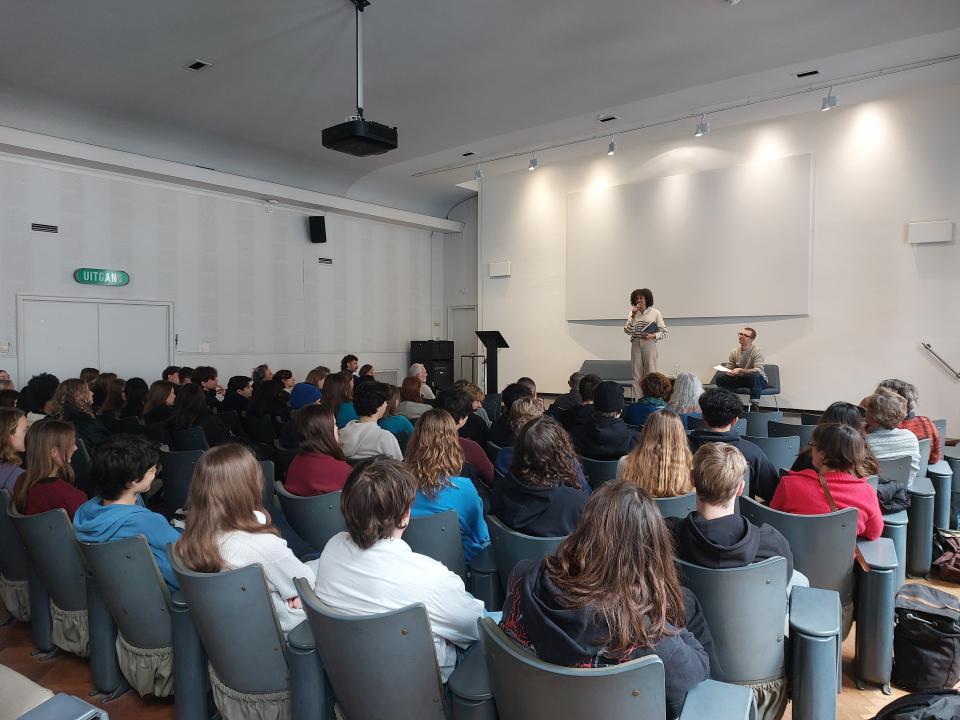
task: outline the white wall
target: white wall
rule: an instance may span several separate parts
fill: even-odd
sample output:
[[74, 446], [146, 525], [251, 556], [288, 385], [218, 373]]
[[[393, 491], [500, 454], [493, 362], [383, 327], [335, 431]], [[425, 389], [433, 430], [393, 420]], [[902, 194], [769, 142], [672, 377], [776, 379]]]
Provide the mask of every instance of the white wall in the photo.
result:
[[[671, 307], [662, 307], [671, 334], [660, 346], [660, 369], [669, 372], [676, 364], [709, 380], [709, 368], [726, 357], [740, 325], [753, 325], [769, 361], [782, 365], [783, 406], [818, 409], [837, 399], [857, 401], [885, 377], [903, 377], [918, 385], [924, 414], [950, 419], [953, 435], [960, 433], [960, 383], [946, 372], [919, 346], [925, 340], [960, 366], [960, 335], [956, 318], [960, 300], [960, 243], [914, 247], [905, 242], [906, 222], [937, 219], [960, 221], [960, 153], [955, 120], [960, 114], [960, 88], [950, 85], [838, 109], [720, 130], [698, 139], [691, 136], [644, 146], [641, 132], [619, 139], [617, 156], [609, 159], [597, 145], [589, 155], [556, 164], [543, 152], [539, 171], [485, 177], [480, 195], [482, 328], [501, 330], [512, 348], [501, 352], [501, 376], [505, 379], [530, 374], [545, 392], [564, 392], [566, 376], [588, 358], [628, 359], [629, 345], [618, 323], [565, 321], [565, 208], [567, 192], [589, 189], [602, 193], [605, 186], [734, 165], [757, 159], [812, 153], [814, 157], [814, 250], [811, 310], [809, 316], [670, 320]], [[759, 254], [742, 258], [742, 271], [729, 277], [729, 292], [749, 295], [754, 275], [777, 272], [778, 257]], [[645, 268], [638, 252], [635, 284], [622, 288], [624, 313], [632, 287], [658, 288], [658, 273]], [[488, 278], [487, 263], [507, 259], [513, 262], [511, 278]], [[584, 275], [604, 276], [604, 267], [582, 267]]]
[[[432, 311], [431, 232], [327, 213], [327, 244], [309, 244], [305, 214], [281, 209], [267, 213], [262, 205], [245, 200], [22, 158], [0, 157], [0, 343], [9, 343], [9, 351], [0, 351], [0, 366], [16, 374], [16, 295], [21, 294], [166, 300], [174, 303], [174, 328], [179, 340], [175, 364], [216, 366], [223, 379], [233, 374], [246, 374], [259, 362], [291, 369], [299, 380], [317, 363], [338, 368], [341, 355], [351, 352], [380, 368], [406, 369], [410, 339], [430, 337]], [[73, 282], [72, 271], [80, 266], [127, 270], [132, 282], [124, 288], [86, 287]], [[30, 232], [30, 222], [60, 225], [59, 235]], [[159, 358], [149, 381], [158, 376], [167, 358]], [[320, 256], [334, 258], [333, 266], [316, 263]], [[210, 344], [210, 353], [200, 353], [201, 342]]]

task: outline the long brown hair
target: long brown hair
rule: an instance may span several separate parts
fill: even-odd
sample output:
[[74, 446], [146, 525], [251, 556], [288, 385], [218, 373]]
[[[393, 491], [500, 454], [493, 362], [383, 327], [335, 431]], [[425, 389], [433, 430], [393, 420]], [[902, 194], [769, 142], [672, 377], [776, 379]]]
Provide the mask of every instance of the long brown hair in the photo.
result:
[[819, 450], [827, 466], [834, 471], [851, 473], [859, 478], [872, 474], [870, 462], [873, 456], [869, 454], [867, 443], [862, 433], [846, 424], [823, 423], [817, 425], [814, 429], [810, 444], [811, 448]]
[[10, 407], [2, 407], [0, 410], [0, 463], [6, 463], [18, 466], [22, 464], [22, 460], [18, 452], [13, 449], [11, 438], [16, 431], [20, 418], [25, 418], [26, 414], [21, 409]]
[[402, 381], [400, 395], [402, 401], [422, 402], [422, 395], [421, 390], [422, 382], [418, 377], [407, 377]]
[[575, 452], [569, 436], [564, 428], [550, 416], [541, 416], [526, 423], [521, 429], [516, 438], [510, 471], [516, 479], [527, 485], [537, 487], [556, 487], [562, 484], [581, 489], [574, 460]]
[[609, 633], [605, 655], [612, 658], [622, 657], [641, 647], [653, 647], [662, 636], [672, 633], [684, 623], [683, 597], [676, 567], [672, 537], [650, 495], [633, 483], [619, 480], [605, 483], [589, 499], [576, 529], [561, 544], [555, 554], [545, 558], [546, 570], [560, 592], [559, 602], [569, 608], [589, 608], [608, 628]]
[[334, 373], [326, 376], [323, 383], [322, 396], [320, 406], [325, 408], [335, 415], [338, 411], [340, 404], [351, 400], [350, 389], [348, 383], [341, 373]]
[[[252, 453], [244, 447], [236, 444], [228, 444], [212, 448], [203, 454], [194, 469], [187, 502], [188, 509], [186, 527], [175, 548], [185, 565], [194, 571], [212, 573], [225, 569], [218, 542], [222, 535], [231, 531], [278, 534], [263, 503], [263, 475], [259, 464]], [[261, 524], [254, 514], [258, 510], [267, 517], [267, 524]]]
[[430, 497], [435, 497], [439, 491], [450, 484], [450, 478], [461, 472], [464, 461], [464, 455], [459, 443], [456, 423], [448, 412], [438, 409], [431, 409], [423, 414], [417, 421], [413, 434], [407, 446], [404, 461], [418, 482], [420, 489]]
[[144, 409], [144, 415], [158, 407], [165, 406], [170, 393], [173, 393], [175, 387], [173, 383], [165, 380], [158, 380], [151, 384], [149, 392]]
[[26, 439], [27, 461], [27, 469], [16, 487], [14, 502], [19, 512], [25, 512], [27, 497], [30, 490], [38, 481], [53, 477], [74, 485], [75, 477], [69, 460], [76, 441], [75, 431], [71, 423], [53, 419], [47, 419], [33, 424], [28, 431]]
[[93, 412], [89, 396], [90, 390], [86, 383], [78, 378], [71, 378], [60, 383], [53, 397], [54, 410], [52, 415], [61, 419], [71, 410], [93, 417]]
[[318, 405], [308, 405], [300, 410], [294, 418], [294, 425], [299, 441], [299, 451], [305, 453], [315, 453], [328, 455], [336, 459], [346, 461], [341, 447], [334, 435], [335, 417], [329, 409]]
[[124, 392], [126, 381], [120, 378], [114, 378], [107, 383], [105, 399], [100, 409], [101, 414], [110, 412], [118, 416], [123, 408], [125, 399]]
[[649, 415], [638, 442], [625, 459], [620, 477], [638, 485], [655, 497], [672, 497], [689, 493], [693, 490], [690, 479], [693, 458], [682, 422], [677, 414], [667, 408]]

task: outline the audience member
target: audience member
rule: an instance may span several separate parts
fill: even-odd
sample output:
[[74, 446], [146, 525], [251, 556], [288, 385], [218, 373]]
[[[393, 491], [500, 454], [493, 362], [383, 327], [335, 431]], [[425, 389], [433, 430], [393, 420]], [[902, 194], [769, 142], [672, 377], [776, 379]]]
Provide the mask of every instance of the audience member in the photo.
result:
[[218, 372], [216, 368], [209, 366], [198, 366], [194, 370], [190, 381], [203, 389], [206, 403], [211, 413], [215, 413], [219, 411], [221, 402], [218, 396], [223, 394], [224, 390], [218, 381]]
[[285, 481], [285, 489], [294, 495], [307, 496], [320, 495], [342, 489], [351, 469], [340, 446], [338, 432], [333, 414], [329, 409], [316, 405], [309, 405], [301, 410], [293, 420], [300, 443], [299, 452], [290, 464]]
[[572, 407], [579, 405], [581, 401], [579, 390], [579, 384], [584, 375], [578, 371], [571, 374], [568, 379], [568, 383], [569, 391], [555, 398], [548, 411], [550, 415], [559, 420], [562, 413]]
[[790, 471], [782, 478], [770, 503], [770, 508], [796, 514], [826, 514], [832, 511], [830, 497], [838, 508], [854, 507], [858, 509], [858, 537], [873, 540], [880, 537], [883, 527], [883, 519], [876, 492], [866, 481], [867, 450], [861, 434], [856, 429], [841, 424], [823, 424], [815, 427], [811, 443], [814, 469], [797, 472]]
[[619, 664], [654, 653], [662, 659], [668, 714], [678, 716], [688, 691], [709, 677], [712, 639], [694, 594], [680, 585], [671, 537], [652, 498], [631, 482], [613, 481], [602, 486], [589, 500], [580, 523], [554, 554], [542, 559], [520, 561], [510, 575], [501, 626], [507, 635], [546, 662], [571, 667], [603, 667]]
[[357, 385], [354, 396], [354, 407], [359, 417], [344, 426], [339, 435], [340, 443], [346, 458], [361, 459], [383, 455], [398, 460], [403, 458], [397, 439], [392, 433], [380, 427], [378, 422], [386, 410], [388, 391], [387, 384], [373, 380]]
[[106, 394], [102, 404], [99, 409], [98, 415], [100, 420], [107, 429], [111, 431], [116, 431], [116, 421], [119, 417], [125, 404], [125, 380], [118, 378], [113, 378], [107, 385]]
[[290, 392], [290, 405], [292, 410], [297, 410], [311, 404], [319, 402], [322, 396], [322, 388], [324, 380], [330, 373], [329, 368], [322, 366], [318, 366], [309, 371], [304, 381], [295, 385]]
[[731, 350], [728, 361], [723, 364], [730, 372], [717, 372], [714, 377], [714, 384], [732, 391], [745, 389], [749, 391], [751, 410], [758, 410], [762, 390], [768, 386], [768, 379], [765, 372], [765, 361], [763, 353], [755, 343], [757, 331], [750, 327], [744, 327], [738, 334], [738, 345]]
[[274, 377], [259, 384], [254, 391], [253, 395], [247, 409], [247, 416], [251, 418], [268, 417], [273, 421], [275, 432], [279, 432], [283, 425], [291, 420], [291, 412], [289, 402], [289, 395], [285, 390], [282, 383]]
[[0, 491], [6, 490], [12, 497], [17, 480], [24, 473], [22, 455], [25, 451], [25, 439], [28, 427], [28, 422], [25, 413], [19, 409], [2, 407], [0, 411]]
[[20, 395], [18, 391], [11, 389], [0, 389], [0, 408], [13, 408], [18, 407], [18, 402]]
[[422, 390], [424, 386], [420, 378], [409, 376], [403, 380], [400, 391], [400, 395], [401, 401], [398, 407], [398, 412], [408, 418], [410, 421], [415, 423], [418, 418], [426, 412], [431, 409], [431, 406], [423, 402]]
[[285, 390], [289, 391], [295, 386], [296, 382], [291, 370], [286, 369], [282, 369], [275, 372], [272, 379], [280, 382]]
[[220, 405], [220, 413], [235, 412], [240, 417], [245, 417], [251, 399], [253, 395], [253, 388], [251, 378], [244, 376], [232, 376], [229, 380], [224, 397]]
[[0, 391], [7, 390], [14, 390], [14, 384], [12, 380], [0, 379]]
[[408, 369], [408, 377], [416, 378], [421, 382], [420, 391], [422, 399], [427, 400], [432, 400], [436, 399], [432, 389], [427, 383], [428, 374], [425, 366], [420, 363], [415, 363]]
[[81, 370], [79, 378], [87, 384], [92, 390], [94, 382], [100, 374], [98, 368], [86, 367]]
[[523, 376], [517, 380], [517, 384], [521, 385], [525, 387], [530, 390], [532, 397], [537, 398], [537, 388], [535, 382], [531, 377]]
[[75, 486], [75, 476], [70, 461], [77, 448], [75, 431], [70, 423], [54, 419], [32, 424], [26, 435], [26, 470], [15, 483], [13, 503], [19, 513], [26, 515], [33, 515], [60, 508], [64, 509], [72, 521], [76, 510], [88, 499], [85, 493]]
[[594, 394], [602, 380], [597, 374], [587, 374], [581, 380], [579, 386], [579, 392], [581, 399], [581, 404], [569, 408], [561, 414], [560, 421], [564, 428], [570, 431], [578, 425], [589, 420], [593, 412]]
[[637, 443], [628, 455], [619, 460], [617, 478], [635, 483], [655, 498], [665, 498], [688, 494], [693, 490], [690, 477], [693, 458], [682, 422], [677, 414], [670, 410], [662, 410], [651, 415], [644, 426]]
[[143, 418], [145, 425], [151, 425], [164, 422], [170, 419], [176, 397], [175, 392], [175, 386], [172, 382], [165, 380], [158, 380], [151, 384], [144, 409]]
[[301, 601], [293, 583], [294, 578], [305, 578], [312, 586], [316, 579], [313, 567], [298, 560], [271, 522], [270, 516], [263, 503], [263, 478], [260, 466], [253, 454], [242, 446], [231, 444], [213, 448], [204, 453], [196, 465], [190, 486], [187, 504], [189, 509], [183, 534], [174, 549], [187, 567], [198, 572], [211, 573], [245, 567], [255, 563], [261, 566], [277, 619], [284, 635], [305, 619]]
[[448, 680], [464, 650], [478, 639], [477, 620], [484, 615], [483, 603], [466, 592], [462, 579], [435, 559], [413, 552], [402, 539], [402, 533], [409, 523], [418, 482], [402, 464], [388, 459], [366, 460], [354, 468], [344, 488], [340, 506], [348, 530], [334, 536], [327, 544], [317, 564], [315, 592], [321, 601], [337, 613], [354, 616], [384, 613], [421, 602], [426, 608], [442, 681]]
[[670, 396], [667, 407], [678, 414], [685, 415], [701, 416], [701, 411], [699, 400], [704, 391], [703, 385], [698, 377], [694, 373], [683, 372], [673, 382]]
[[340, 367], [340, 371], [348, 373], [352, 376], [355, 376], [357, 372], [359, 363], [358, 357], [352, 354], [347, 354], [341, 360]]
[[398, 412], [398, 408], [400, 403], [400, 388], [393, 385], [388, 385], [387, 408], [379, 423], [382, 428], [391, 432], [400, 439], [402, 435], [406, 442], [413, 435], [414, 427], [410, 420]]
[[255, 367], [251, 372], [251, 378], [254, 391], [261, 383], [273, 379], [273, 372], [267, 364], [262, 364]]
[[573, 531], [583, 511], [590, 493], [589, 487], [578, 471], [574, 450], [566, 431], [552, 418], [543, 415], [528, 422], [519, 431], [509, 471], [495, 483], [491, 495], [491, 512], [510, 528], [523, 534], [540, 537], [563, 537]]
[[[181, 366], [179, 376], [180, 374], [180, 385], [186, 385], [192, 383], [192, 375], [195, 369], [188, 366]], [[179, 385], [177, 391], [179, 393]]]
[[931, 442], [927, 464], [932, 465], [940, 461], [942, 457], [942, 440], [936, 425], [927, 416], [917, 415], [919, 394], [916, 387], [912, 384], [902, 380], [894, 379], [889, 379], [881, 382], [878, 387], [888, 389], [901, 396], [907, 403], [907, 415], [898, 427], [911, 431], [920, 440], [929, 438]]
[[912, 484], [919, 470], [919, 441], [912, 431], [899, 428], [907, 414], [907, 401], [901, 396], [886, 388], [878, 388], [877, 392], [864, 400], [866, 437], [869, 446], [877, 460], [908, 456], [911, 460], [909, 483]]
[[329, 410], [335, 416], [337, 426], [342, 429], [347, 423], [358, 418], [352, 399], [351, 385], [340, 372], [326, 376], [324, 381], [321, 405]]
[[226, 444], [232, 441], [229, 430], [218, 418], [210, 413], [204, 390], [197, 384], [183, 385], [175, 401], [171, 416], [167, 423], [171, 431], [186, 430], [196, 427], [201, 428], [209, 446], [213, 447]]
[[642, 380], [640, 385], [643, 395], [639, 400], [629, 405], [623, 413], [623, 418], [626, 423], [636, 426], [642, 426], [651, 414], [666, 407], [667, 401], [671, 395], [673, 387], [673, 381], [663, 373], [656, 372], [647, 374]]
[[92, 392], [92, 408], [94, 412], [98, 412], [106, 398], [111, 382], [118, 377], [116, 373], [108, 372], [99, 374], [93, 382], [92, 386], [88, 385]]
[[102, 543], [141, 535], [146, 539], [157, 566], [171, 590], [178, 590], [178, 584], [167, 557], [166, 547], [180, 539], [180, 533], [170, 525], [164, 516], [145, 508], [141, 495], [149, 490], [159, 470], [159, 453], [146, 439], [132, 435], [114, 435], [100, 444], [92, 455], [91, 474], [97, 495], [80, 506], [74, 517], [74, 527], [79, 542]]
[[593, 414], [589, 420], [576, 426], [571, 433], [572, 440], [579, 454], [585, 457], [601, 460], [618, 459], [629, 452], [637, 442], [637, 433], [627, 426], [620, 416], [624, 403], [624, 388], [614, 381], [604, 381], [597, 388], [594, 395]]
[[[509, 427], [515, 439], [524, 425], [528, 422], [543, 415], [544, 411], [542, 400], [530, 396], [525, 396], [517, 399], [511, 405], [508, 417]], [[502, 447], [498, 452], [494, 460], [494, 467], [502, 474], [507, 474], [512, 463], [513, 453], [513, 444]]]
[[471, 397], [473, 412], [482, 419], [488, 430], [492, 422], [486, 410], [483, 405], [486, 397], [482, 390], [476, 384], [463, 382], [463, 389]]
[[121, 418], [133, 417], [142, 418], [149, 390], [144, 378], [134, 377], [127, 380], [124, 389], [124, 393], [125, 403], [119, 416]]
[[54, 396], [60, 384], [59, 379], [54, 375], [47, 373], [40, 373], [29, 380], [18, 399], [18, 406], [27, 413], [28, 421], [32, 423], [52, 414], [54, 407]]
[[373, 365], [369, 364], [365, 364], [359, 368], [358, 375], [360, 377], [364, 377], [368, 376], [372, 377], [375, 376], [375, 369]]
[[735, 427], [742, 411], [742, 406], [737, 396], [728, 390], [720, 388], [712, 388], [701, 395], [699, 405], [702, 409], [705, 426], [690, 432], [689, 437], [691, 450], [695, 453], [702, 445], [712, 442], [722, 442], [732, 445], [742, 453], [750, 467], [751, 477], [751, 492], [769, 502], [775, 492], [779, 478], [779, 472], [769, 461], [761, 448], [752, 442], [740, 436]]
[[469, 562], [490, 544], [489, 532], [483, 514], [483, 504], [475, 487], [469, 479], [460, 475], [464, 464], [464, 456], [458, 441], [456, 426], [450, 414], [443, 410], [430, 409], [420, 417], [405, 454], [405, 462], [419, 485], [412, 508], [412, 517], [417, 518], [451, 510], [457, 513], [465, 559]]
[[[92, 393], [88, 386], [80, 379], [69, 379], [62, 382], [58, 387], [54, 397], [53, 417], [72, 424], [76, 431], [77, 438], [81, 440], [86, 444], [88, 451], [110, 435], [109, 431], [94, 415], [92, 405]], [[110, 377], [108, 381], [115, 379]]]
[[[864, 412], [861, 408], [851, 403], [839, 401], [831, 404], [822, 414], [817, 424], [842, 424], [853, 428], [859, 432], [866, 443], [866, 437], [863, 418]], [[796, 460], [790, 470], [799, 471], [809, 469], [814, 469], [811, 446], [807, 445], [801, 449]], [[868, 445], [866, 449], [867, 459], [865, 467], [869, 476], [878, 473], [879, 466]]]
[[492, 423], [487, 434], [487, 440], [502, 447], [511, 446], [515, 439], [515, 433], [510, 422], [510, 411], [514, 403], [522, 397], [533, 397], [529, 387], [518, 383], [511, 383], [504, 388], [501, 395], [502, 407], [498, 416]]
[[181, 384], [180, 367], [178, 366], [169, 366], [164, 369], [161, 375], [161, 380], [164, 381], [169, 382], [175, 386]]
[[472, 412], [472, 403], [469, 395], [464, 390], [445, 390], [440, 392], [437, 398], [437, 407], [449, 413], [458, 427], [458, 441], [463, 452], [465, 463], [474, 469], [479, 480], [488, 488], [493, 487], [494, 477], [494, 471], [493, 466], [482, 445], [481, 441], [475, 440], [465, 431], [473, 421], [485, 435], [486, 429], [481, 419]]

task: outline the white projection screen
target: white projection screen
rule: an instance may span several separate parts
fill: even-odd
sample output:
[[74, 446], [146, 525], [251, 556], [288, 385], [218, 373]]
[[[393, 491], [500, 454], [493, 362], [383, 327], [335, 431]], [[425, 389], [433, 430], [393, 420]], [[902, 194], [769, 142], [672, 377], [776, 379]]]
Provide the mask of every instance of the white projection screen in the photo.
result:
[[630, 291], [644, 286], [652, 289], [656, 305], [666, 318], [740, 317], [808, 314], [809, 305], [810, 258], [812, 230], [812, 155], [806, 154], [695, 173], [675, 175], [639, 183], [584, 190], [567, 194], [566, 316], [569, 321], [625, 319]]

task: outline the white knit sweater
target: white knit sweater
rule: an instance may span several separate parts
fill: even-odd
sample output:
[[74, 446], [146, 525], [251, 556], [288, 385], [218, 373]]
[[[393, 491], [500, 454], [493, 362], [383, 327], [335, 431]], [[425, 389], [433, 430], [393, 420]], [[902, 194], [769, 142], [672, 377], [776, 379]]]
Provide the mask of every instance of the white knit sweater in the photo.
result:
[[656, 323], [659, 331], [654, 334], [657, 341], [664, 339], [668, 331], [663, 318], [659, 310], [652, 306], [647, 308], [640, 314], [636, 316], [632, 316], [632, 311], [627, 317], [624, 327], [624, 332], [630, 336], [631, 340], [640, 339], [644, 328], [652, 322]]

